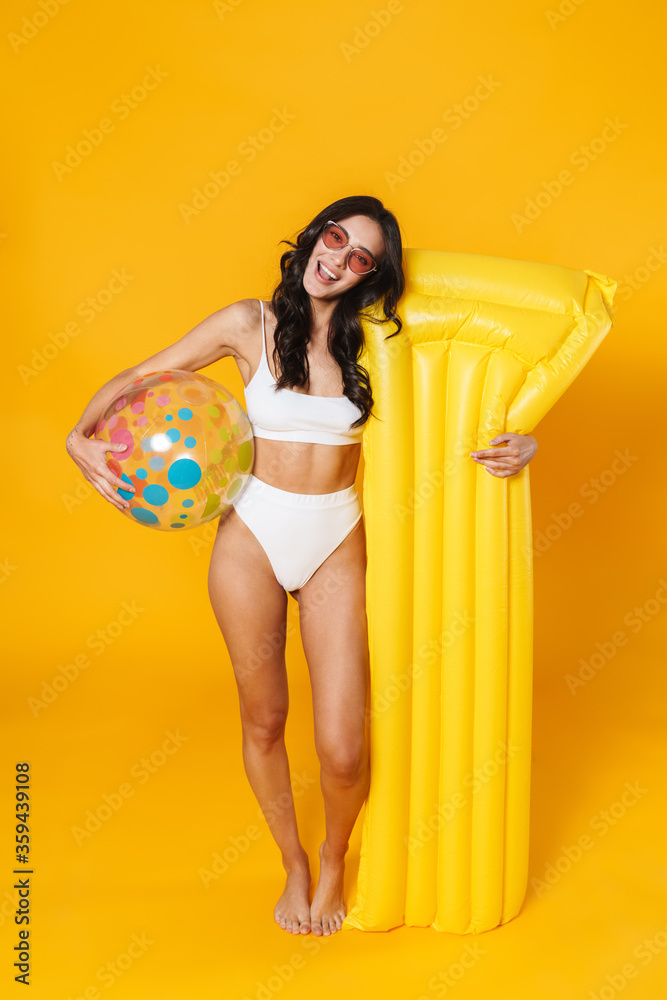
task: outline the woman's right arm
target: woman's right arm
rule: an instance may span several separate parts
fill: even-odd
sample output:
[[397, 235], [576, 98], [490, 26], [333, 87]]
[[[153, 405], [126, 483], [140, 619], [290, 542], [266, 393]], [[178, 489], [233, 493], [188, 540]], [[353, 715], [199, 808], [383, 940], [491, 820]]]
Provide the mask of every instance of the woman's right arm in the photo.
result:
[[111, 472], [105, 460], [105, 453], [124, 451], [124, 446], [91, 438], [97, 424], [108, 403], [122, 388], [139, 377], [155, 371], [177, 369], [192, 371], [205, 367], [226, 356], [246, 357], [247, 336], [252, 330], [252, 312], [257, 300], [243, 299], [220, 309], [206, 318], [177, 341], [143, 361], [118, 373], [100, 388], [87, 404], [80, 418], [66, 437], [66, 450], [88, 481], [110, 502], [120, 509], [130, 506], [117, 492], [118, 487], [133, 493], [132, 486]]

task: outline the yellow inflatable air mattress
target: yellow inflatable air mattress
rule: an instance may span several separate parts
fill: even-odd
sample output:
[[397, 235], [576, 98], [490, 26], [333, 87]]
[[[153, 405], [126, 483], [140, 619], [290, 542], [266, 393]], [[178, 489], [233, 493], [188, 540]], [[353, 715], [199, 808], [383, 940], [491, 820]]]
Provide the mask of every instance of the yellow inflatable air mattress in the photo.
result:
[[580, 372], [614, 323], [612, 304], [616, 283], [603, 275], [559, 266], [441, 251], [405, 250], [406, 290], [397, 310], [405, 326], [396, 337], [385, 339], [396, 327], [363, 319], [366, 343], [359, 361], [369, 372], [376, 407], [363, 436], [364, 475], [363, 498], [368, 547], [367, 602], [371, 672], [371, 786], [364, 813], [356, 899], [343, 927], [379, 932], [405, 924], [461, 934], [485, 931], [513, 919], [521, 908], [527, 885], [531, 732], [533, 611], [531, 510], [528, 466], [520, 474], [498, 479], [468, 456], [505, 430], [529, 435]]

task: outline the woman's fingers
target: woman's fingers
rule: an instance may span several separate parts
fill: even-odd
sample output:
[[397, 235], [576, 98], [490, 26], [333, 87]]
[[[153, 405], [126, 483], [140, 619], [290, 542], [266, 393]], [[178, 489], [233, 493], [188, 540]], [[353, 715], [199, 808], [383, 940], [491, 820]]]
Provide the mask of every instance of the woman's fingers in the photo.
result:
[[129, 507], [129, 502], [118, 494], [117, 490], [122, 489], [131, 494], [135, 492], [133, 484], [127, 482], [115, 474], [108, 466], [105, 456], [108, 452], [121, 455], [126, 449], [117, 443], [107, 442], [97, 439], [75, 435], [68, 443], [68, 453], [78, 466], [84, 477], [105, 499], [121, 510]]
[[94, 474], [88, 478], [94, 488], [109, 502], [119, 509], [123, 509], [129, 504], [122, 499], [105, 479], [100, 476]]
[[100, 483], [104, 485], [104, 495], [109, 498], [113, 497], [113, 502], [123, 507], [129, 506], [129, 501], [118, 494], [116, 489], [121, 489], [130, 493], [134, 493], [134, 485], [121, 479], [109, 470], [105, 464], [104, 469], [97, 472]]
[[[108, 452], [119, 452], [126, 450], [107, 442], [88, 438], [85, 443], [80, 446], [78, 457], [78, 464], [85, 477], [103, 497], [119, 509], [124, 509], [129, 506], [129, 502], [118, 494], [117, 489], [123, 489], [133, 494], [134, 486], [115, 474], [109, 467], [104, 456]], [[92, 454], [88, 447], [92, 446]]]
[[492, 459], [477, 458], [473, 459], [477, 464], [485, 466], [487, 471], [499, 475], [512, 475], [520, 471], [521, 465], [520, 457], [512, 453], [509, 453], [505, 456], [496, 454]]
[[[512, 432], [507, 432], [497, 436], [491, 441], [498, 441], [496, 445], [491, 448], [469, 453], [471, 458], [486, 467], [487, 471], [498, 476], [504, 477], [518, 473], [525, 467], [537, 451], [537, 443], [532, 435], [525, 435]], [[502, 442], [506, 443], [501, 446]]]
[[[94, 443], [100, 447], [102, 465], [95, 470], [100, 477], [114, 487], [123, 489], [130, 493], [134, 493], [134, 486], [117, 476], [108, 466], [105, 459], [106, 452], [121, 453], [126, 450], [125, 446], [118, 445], [111, 442], [98, 441]], [[127, 500], [123, 505], [127, 505]]]
[[488, 459], [484, 460], [476, 460], [478, 464], [486, 466], [488, 468], [494, 468], [500, 470], [512, 470], [518, 468], [519, 462], [518, 458], [516, 459], [511, 457], [504, 461], [503, 460], [494, 458], [493, 460]]

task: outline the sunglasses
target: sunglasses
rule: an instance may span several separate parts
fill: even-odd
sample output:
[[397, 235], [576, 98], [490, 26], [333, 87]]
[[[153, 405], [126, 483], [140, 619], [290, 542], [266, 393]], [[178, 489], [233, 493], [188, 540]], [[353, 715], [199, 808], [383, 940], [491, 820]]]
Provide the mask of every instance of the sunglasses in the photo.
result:
[[[377, 265], [371, 254], [363, 248], [350, 247], [346, 263], [354, 273], [363, 274], [377, 270]], [[349, 237], [346, 231], [338, 224], [330, 220], [324, 226], [322, 232], [323, 243], [329, 249], [340, 249], [349, 245]]]

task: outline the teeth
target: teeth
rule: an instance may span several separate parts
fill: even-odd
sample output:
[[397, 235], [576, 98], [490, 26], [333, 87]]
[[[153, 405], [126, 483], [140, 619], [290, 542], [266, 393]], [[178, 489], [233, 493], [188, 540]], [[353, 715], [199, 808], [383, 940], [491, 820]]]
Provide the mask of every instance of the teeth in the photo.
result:
[[335, 274], [328, 269], [327, 269], [325, 265], [320, 261], [319, 264], [320, 268], [334, 280], [338, 280]]

